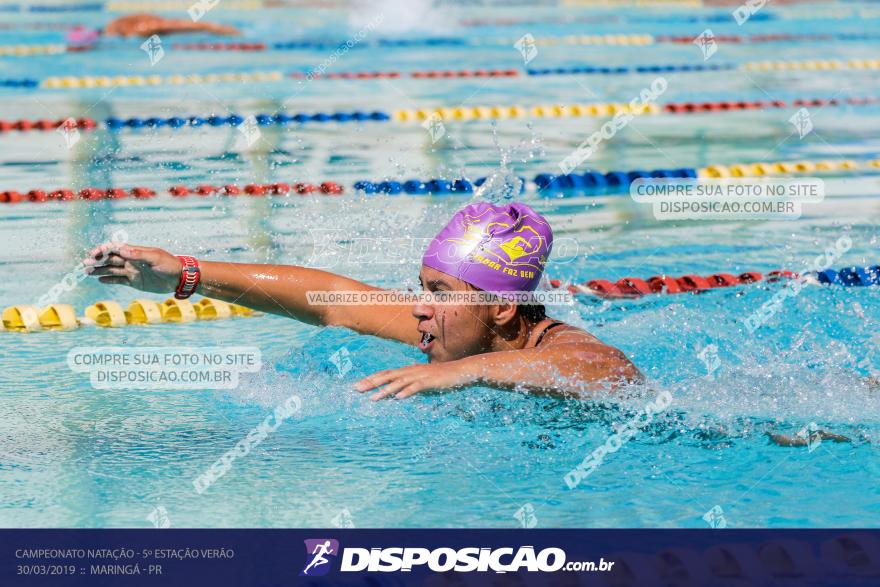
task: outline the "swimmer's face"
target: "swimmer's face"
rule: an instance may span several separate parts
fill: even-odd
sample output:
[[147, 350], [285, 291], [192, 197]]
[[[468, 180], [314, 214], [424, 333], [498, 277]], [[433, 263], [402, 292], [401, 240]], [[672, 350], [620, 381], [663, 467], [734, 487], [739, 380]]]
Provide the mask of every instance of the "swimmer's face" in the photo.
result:
[[[419, 303], [414, 306], [413, 314], [419, 321], [418, 330], [423, 335], [418, 347], [428, 356], [430, 362], [446, 362], [489, 351], [494, 334], [491, 326], [491, 307], [476, 305], [452, 305], [432, 303]], [[423, 291], [432, 293], [434, 298], [440, 300], [449, 292], [462, 291], [473, 291], [473, 288], [463, 281], [431, 268], [423, 266], [419, 276]]]

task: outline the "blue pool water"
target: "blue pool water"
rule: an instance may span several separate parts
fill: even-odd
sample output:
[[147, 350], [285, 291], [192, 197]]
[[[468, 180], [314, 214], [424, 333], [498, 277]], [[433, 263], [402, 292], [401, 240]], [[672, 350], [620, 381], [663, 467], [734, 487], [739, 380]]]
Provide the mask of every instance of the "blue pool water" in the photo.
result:
[[[719, 505], [728, 526], [874, 526], [880, 514], [880, 389], [867, 378], [880, 369], [880, 288], [808, 287], [751, 335], [742, 322], [781, 288], [777, 283], [688, 295], [576, 304], [551, 311], [625, 351], [651, 381], [651, 387], [596, 401], [563, 401], [483, 389], [372, 404], [350, 388], [362, 375], [423, 360], [418, 350], [336, 329], [318, 329], [275, 316], [182, 325], [0, 335], [0, 526], [150, 527], [147, 515], [162, 505], [173, 527], [330, 526], [350, 520], [357, 527], [518, 527], [520, 508], [533, 512], [538, 527], [705, 527], [705, 513]], [[0, 134], [0, 190], [191, 185], [374, 180], [549, 173], [604, 120], [578, 118], [452, 122], [436, 145], [419, 124], [334, 124], [262, 128], [262, 139], [248, 148], [231, 127], [85, 133], [70, 150], [57, 132]], [[0, 306], [34, 302], [73, 269], [85, 250], [123, 228], [131, 241], [213, 260], [316, 265], [385, 287], [417, 287], [420, 250], [404, 246], [430, 238], [468, 198], [347, 195], [341, 197], [203, 198], [0, 205]], [[327, 39], [342, 43], [381, 13], [385, 18], [366, 38], [511, 39], [509, 44], [353, 48], [327, 71], [524, 68], [513, 42], [528, 32], [536, 38], [617, 33], [697, 36], [709, 25], [715, 34], [864, 33], [876, 29], [870, 4], [801, 4], [764, 7], [766, 16], [737, 27], [726, 9], [542, 7], [478, 8], [383, 2], [364, 8], [222, 10], [211, 17], [243, 28], [247, 42]], [[530, 190], [521, 198], [547, 216], [560, 243], [546, 273], [564, 281], [691, 273], [798, 270], [844, 235], [853, 245], [834, 266], [879, 264], [880, 174], [862, 171], [827, 178], [825, 202], [807, 206], [800, 220], [661, 222], [626, 196], [539, 198]], [[93, 89], [0, 89], [0, 118], [128, 117], [416, 108], [438, 106], [630, 101], [656, 74], [493, 79], [277, 82]], [[812, 133], [799, 140], [789, 109], [638, 118], [597, 152], [588, 164], [599, 171], [685, 167], [763, 161], [880, 158], [880, 110], [875, 106], [814, 108]], [[233, 391], [98, 391], [66, 365], [67, 352], [76, 346], [255, 345], [265, 365]], [[195, 35], [164, 40], [166, 56], [153, 67], [137, 41], [112, 41], [93, 52], [33, 57], [0, 57], [0, 77], [43, 79], [53, 76], [279, 71], [309, 71], [329, 57], [326, 49], [250, 53], [174, 51], [171, 43], [207, 40]], [[876, 70], [669, 73], [664, 102], [877, 96], [880, 73]], [[532, 67], [704, 63], [699, 49], [690, 43], [646, 46], [539, 45]], [[728, 63], [769, 60], [876, 59], [878, 40], [720, 44], [713, 61]], [[300, 396], [302, 408], [204, 493], [196, 493], [191, 482], [292, 394]], [[670, 407], [573, 490], [563, 477], [663, 389], [674, 397]], [[0, 45], [58, 43], [62, 33], [28, 28], [27, 23], [105, 23], [110, 12], [35, 13], [4, 13]], [[824, 441], [814, 450], [773, 446], [766, 433], [794, 434], [810, 424], [851, 438], [851, 443]], [[85, 281], [59, 299], [79, 309], [103, 298], [128, 303], [140, 294]], [[355, 240], [390, 236], [400, 237], [385, 258], [339, 253]], [[339, 378], [330, 356], [345, 348], [353, 369]], [[808, 18], [819, 11], [844, 8], [863, 18]], [[700, 352], [717, 346], [718, 367], [710, 377]], [[528, 24], [463, 25], [462, 19], [528, 20]]]

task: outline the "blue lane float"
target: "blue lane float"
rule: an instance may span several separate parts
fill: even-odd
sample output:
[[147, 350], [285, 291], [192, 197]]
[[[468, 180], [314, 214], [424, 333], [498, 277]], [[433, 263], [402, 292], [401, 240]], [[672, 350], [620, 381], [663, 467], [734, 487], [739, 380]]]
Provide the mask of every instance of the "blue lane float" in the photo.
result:
[[[205, 117], [195, 116], [184, 118], [180, 117], [160, 118], [154, 117], [146, 118], [134, 117], [126, 119], [112, 117], [105, 120], [106, 127], [111, 130], [120, 130], [126, 128], [154, 128], [167, 126], [171, 128], [180, 128], [185, 126], [196, 127], [207, 125], [214, 127], [225, 126], [231, 126], [235, 127], [243, 124], [246, 118], [238, 114], [231, 114], [227, 116], [210, 115]], [[388, 113], [380, 111], [352, 111], [354, 112], [313, 113], [309, 114], [301, 113], [294, 114], [280, 113], [271, 115], [267, 114], [261, 114], [255, 115], [256, 123], [261, 126], [311, 123], [340, 122], [386, 121], [392, 119]]]
[[38, 80], [28, 79], [0, 79], [0, 87], [23, 88], [34, 88], [38, 87], [40, 82]]
[[537, 68], [527, 69], [527, 75], [532, 76], [561, 75], [615, 75], [635, 73], [661, 73], [715, 71], [725, 71], [738, 69], [740, 66], [736, 64], [723, 64], [698, 64], [664, 65], [616, 66], [611, 67], [605, 66], [588, 66], [566, 67], [535, 69]]
[[[600, 172], [590, 171], [583, 174], [554, 175], [545, 173], [537, 174], [531, 181], [541, 196], [571, 195], [606, 190], [611, 187], [620, 190], [627, 189], [634, 180], [641, 178], [697, 178], [697, 171], [694, 167], [669, 169]], [[358, 181], [353, 184], [355, 190], [368, 194], [385, 194], [394, 195], [403, 193], [409, 195], [471, 194], [488, 179], [484, 177], [472, 181], [465, 179], [432, 179], [428, 180], [412, 179], [401, 181], [388, 180], [379, 182], [364, 180]], [[528, 182], [525, 178], [519, 178], [521, 193]]]

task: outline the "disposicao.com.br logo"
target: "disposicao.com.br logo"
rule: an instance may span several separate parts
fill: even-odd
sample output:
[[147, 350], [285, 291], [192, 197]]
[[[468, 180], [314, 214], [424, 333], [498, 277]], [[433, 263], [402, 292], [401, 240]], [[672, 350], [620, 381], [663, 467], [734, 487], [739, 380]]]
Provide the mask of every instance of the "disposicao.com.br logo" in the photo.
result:
[[[544, 572], [571, 571], [610, 571], [614, 563], [603, 558], [598, 561], [578, 561], [566, 562], [566, 552], [559, 548], [546, 548], [536, 552], [534, 546], [522, 546], [518, 548], [504, 547], [499, 548], [469, 547], [457, 549], [446, 547], [432, 549], [417, 547], [364, 548], [352, 547], [343, 549], [339, 568], [340, 572], [410, 572], [415, 567], [426, 566], [431, 572], [485, 572], [504, 573], [521, 571]], [[330, 539], [306, 539], [307, 561], [301, 575], [308, 576], [326, 575], [330, 568], [329, 556], [336, 557], [339, 552], [338, 541]]]

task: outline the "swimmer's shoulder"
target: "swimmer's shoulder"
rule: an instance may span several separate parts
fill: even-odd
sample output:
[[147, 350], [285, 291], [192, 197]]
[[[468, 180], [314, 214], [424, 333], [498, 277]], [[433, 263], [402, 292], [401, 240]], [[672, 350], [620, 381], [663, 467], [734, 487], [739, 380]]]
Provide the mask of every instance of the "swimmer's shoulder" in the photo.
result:
[[541, 347], [551, 344], [572, 343], [599, 344], [605, 344], [596, 337], [583, 329], [558, 320], [548, 318], [541, 327], [541, 333], [539, 337]]

